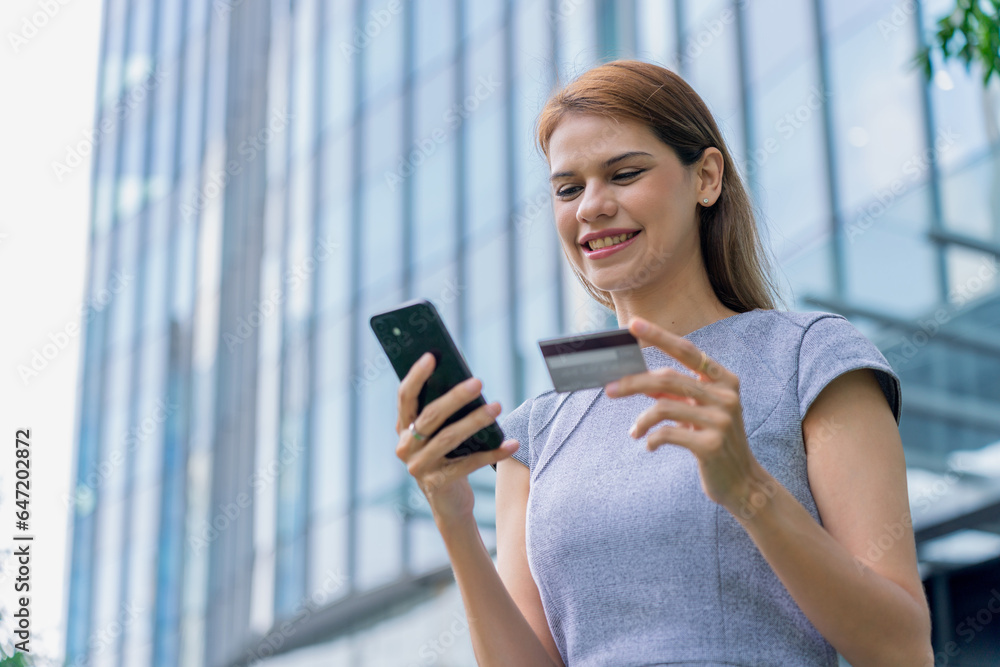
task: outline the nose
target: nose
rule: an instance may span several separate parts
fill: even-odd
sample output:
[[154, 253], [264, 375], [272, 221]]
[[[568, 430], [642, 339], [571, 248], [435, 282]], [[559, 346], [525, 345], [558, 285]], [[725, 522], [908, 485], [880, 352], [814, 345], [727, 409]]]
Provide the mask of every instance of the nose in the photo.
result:
[[576, 213], [577, 220], [582, 223], [592, 223], [602, 216], [613, 217], [617, 211], [617, 204], [610, 189], [600, 183], [587, 185], [584, 189]]

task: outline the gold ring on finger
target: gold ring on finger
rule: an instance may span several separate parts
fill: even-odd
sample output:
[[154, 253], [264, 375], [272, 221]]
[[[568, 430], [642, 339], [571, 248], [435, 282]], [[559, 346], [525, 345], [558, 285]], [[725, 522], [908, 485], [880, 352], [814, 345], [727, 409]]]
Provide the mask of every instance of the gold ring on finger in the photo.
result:
[[701, 363], [699, 367], [699, 373], [704, 375], [708, 373], [707, 372], [709, 362], [707, 353], [703, 349], [701, 353], [702, 357]]

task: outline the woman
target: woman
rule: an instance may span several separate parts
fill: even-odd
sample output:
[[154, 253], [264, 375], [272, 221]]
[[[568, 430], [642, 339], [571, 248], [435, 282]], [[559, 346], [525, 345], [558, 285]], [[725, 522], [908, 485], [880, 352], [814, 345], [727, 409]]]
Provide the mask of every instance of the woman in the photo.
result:
[[[601, 388], [559, 394], [549, 391], [524, 402], [501, 423], [509, 439], [497, 450], [450, 461], [443, 454], [499, 415], [499, 404], [486, 405], [428, 439], [446, 418], [481, 392], [475, 378], [416, 412], [416, 396], [434, 367], [430, 354], [414, 365], [399, 387], [397, 453], [426, 494], [453, 565], [480, 665], [836, 665], [836, 650], [854, 665], [932, 665], [929, 613], [917, 568], [899, 431], [900, 381], [876, 348], [839, 314], [777, 311], [749, 200], [718, 128], [702, 100], [682, 79], [661, 67], [636, 61], [616, 61], [589, 70], [549, 100], [539, 117], [538, 142], [550, 165], [556, 228], [567, 260], [587, 291], [638, 338], [649, 370]], [[490, 560], [473, 518], [468, 473], [492, 462], [497, 464], [497, 567]]]

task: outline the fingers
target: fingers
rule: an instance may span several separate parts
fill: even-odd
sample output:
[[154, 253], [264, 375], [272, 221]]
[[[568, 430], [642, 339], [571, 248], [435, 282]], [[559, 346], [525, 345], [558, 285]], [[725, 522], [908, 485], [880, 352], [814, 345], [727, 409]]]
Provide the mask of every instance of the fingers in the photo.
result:
[[704, 357], [701, 349], [690, 341], [640, 317], [635, 317], [629, 324], [628, 329], [633, 335], [642, 340], [652, 343], [690, 369], [709, 381], [723, 383], [734, 387], [738, 386], [738, 379], [736, 375], [709, 357], [704, 368], [702, 366]]
[[660, 400], [652, 407], [642, 412], [635, 421], [633, 429], [629, 434], [634, 438], [640, 438], [651, 428], [662, 421], [669, 419], [677, 422], [691, 425], [701, 429], [713, 428], [724, 432], [728, 430], [731, 425], [732, 419], [726, 411], [718, 407], [693, 406], [689, 404], [671, 400]]
[[468, 475], [480, 468], [497, 463], [513, 455], [520, 448], [517, 440], [506, 440], [497, 449], [478, 452], [455, 459], [450, 459], [441, 469], [446, 479]]
[[429, 353], [425, 353], [413, 365], [401, 381], [397, 394], [397, 419], [396, 430], [397, 434], [401, 434], [417, 416], [418, 396], [423, 386], [434, 370], [436, 363], [434, 356]]
[[653, 451], [664, 445], [675, 445], [683, 447], [691, 451], [695, 456], [700, 458], [703, 453], [711, 447], [716, 438], [716, 433], [712, 431], [701, 431], [668, 426], [663, 426], [650, 433], [646, 440], [646, 447], [649, 451]]
[[414, 421], [414, 429], [428, 438], [419, 441], [411, 435], [406, 439], [405, 454], [409, 455], [428, 446], [431, 440], [430, 435], [435, 433], [453, 414], [479, 396], [482, 385], [478, 379], [471, 378], [453, 387], [441, 396], [427, 404]]
[[432, 468], [441, 466], [445, 455], [481, 429], [493, 422], [500, 411], [499, 403], [491, 403], [479, 407], [455, 422], [442, 429], [422, 447], [418, 448], [410, 454], [407, 461], [408, 469], [414, 476], [424, 474]]
[[609, 387], [610, 391], [606, 387], [606, 392], [609, 397], [618, 397], [640, 393], [656, 397], [664, 395], [670, 398], [689, 398], [702, 405], [712, 405], [732, 409], [739, 404], [739, 391], [724, 385], [703, 382], [669, 368], [661, 368], [652, 371], [625, 376]]

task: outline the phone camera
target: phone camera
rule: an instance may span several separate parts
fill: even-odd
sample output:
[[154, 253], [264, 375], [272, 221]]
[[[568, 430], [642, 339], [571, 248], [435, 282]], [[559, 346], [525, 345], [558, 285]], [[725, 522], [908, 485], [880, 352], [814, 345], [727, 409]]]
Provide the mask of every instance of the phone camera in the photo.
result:
[[396, 336], [402, 335], [401, 334], [401, 330], [397, 327], [393, 327], [392, 329], [392, 333]]

